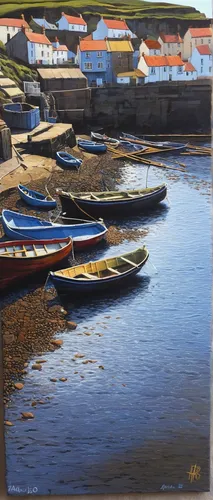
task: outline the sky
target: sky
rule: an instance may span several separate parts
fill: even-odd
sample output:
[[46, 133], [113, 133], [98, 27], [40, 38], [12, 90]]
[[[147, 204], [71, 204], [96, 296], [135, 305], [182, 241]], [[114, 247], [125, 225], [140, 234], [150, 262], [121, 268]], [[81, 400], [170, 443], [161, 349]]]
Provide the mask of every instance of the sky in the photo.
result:
[[[190, 6], [195, 8], [206, 15], [206, 17], [211, 18], [212, 16], [212, 0], [165, 0], [166, 2], [171, 4], [173, 3], [179, 5], [183, 5]], [[156, 0], [148, 0], [151, 1], [155, 1], [156, 3]]]

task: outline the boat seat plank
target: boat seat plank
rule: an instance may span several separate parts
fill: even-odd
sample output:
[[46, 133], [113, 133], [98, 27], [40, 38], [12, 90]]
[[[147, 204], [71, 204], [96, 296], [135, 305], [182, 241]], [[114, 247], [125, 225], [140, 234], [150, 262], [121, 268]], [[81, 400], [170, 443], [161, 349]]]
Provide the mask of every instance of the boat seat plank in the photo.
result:
[[90, 193], [91, 197], [98, 201], [100, 201], [100, 199], [92, 193]]
[[115, 274], [120, 275], [121, 273], [115, 269], [108, 267], [106, 268], [111, 272]]
[[92, 279], [94, 279], [94, 275], [92, 275], [88, 273], [80, 273], [87, 278]]
[[120, 257], [121, 259], [122, 260], [126, 262], [132, 266], [137, 267], [139, 266], [133, 262], [129, 260], [124, 257]]

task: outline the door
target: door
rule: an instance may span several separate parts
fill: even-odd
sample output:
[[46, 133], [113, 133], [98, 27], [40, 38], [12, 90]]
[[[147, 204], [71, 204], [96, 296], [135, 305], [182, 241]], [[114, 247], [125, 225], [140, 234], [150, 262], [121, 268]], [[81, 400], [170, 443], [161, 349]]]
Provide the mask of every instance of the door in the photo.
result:
[[103, 83], [103, 82], [102, 78], [97, 78], [96, 80], [96, 84], [97, 86], [101, 86]]

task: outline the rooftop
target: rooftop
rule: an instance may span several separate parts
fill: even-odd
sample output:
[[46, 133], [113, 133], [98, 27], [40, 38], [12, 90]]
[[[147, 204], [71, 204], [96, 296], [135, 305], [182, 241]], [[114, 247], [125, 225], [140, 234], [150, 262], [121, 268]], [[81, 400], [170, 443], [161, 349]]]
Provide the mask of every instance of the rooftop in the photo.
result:
[[208, 37], [212, 37], [212, 29], [210, 28], [189, 28], [190, 33], [192, 38]]
[[86, 79], [86, 77], [81, 71], [79, 68], [44, 68], [40, 69], [36, 69], [42, 79], [78, 79], [76, 78]]
[[46, 29], [52, 29], [57, 30], [57, 28], [55, 24], [52, 24], [48, 22], [45, 18], [32, 18], [32, 22], [33, 21], [40, 26], [45, 28]]
[[63, 12], [62, 11], [62, 16], [64, 16], [67, 20], [69, 24], [85, 25], [86, 26], [87, 24], [81, 16], [79, 17], [72, 16], [68, 15]]
[[212, 53], [208, 45], [200, 45], [195, 48], [198, 50], [198, 51], [200, 55], [211, 55]]
[[146, 39], [144, 42], [149, 49], [158, 49], [158, 51], [161, 47], [161, 44], [156, 40]]
[[178, 32], [176, 35], [164, 34], [162, 31], [159, 36], [160, 36], [160, 37], [164, 43], [182, 43], [183, 41], [183, 40], [180, 36]]
[[25, 35], [30, 42], [35, 43], [50, 45], [52, 45], [48, 38], [47, 38], [45, 34], [35, 33], [29, 31], [25, 31]]
[[110, 29], [125, 30], [123, 31], [129, 30], [129, 29], [125, 21], [123, 20], [114, 20], [103, 18], [104, 22], [108, 28], [109, 29]]
[[186, 62], [184, 66], [184, 71], [187, 72], [192, 72], [196, 71], [196, 70], [192, 64], [190, 63], [192, 62]]
[[107, 51], [107, 45], [105, 40], [88, 40], [82, 39], [84, 40], [80, 40], [80, 42], [79, 47], [81, 52], [94, 51]]
[[111, 41], [107, 40], [106, 43], [108, 52], [134, 52], [134, 50], [130, 41], [128, 40], [121, 40]]
[[5, 18], [0, 18], [0, 26], [5, 26], [21, 28], [22, 26], [30, 28], [27, 22], [23, 19]]
[[58, 47], [54, 47], [53, 45], [53, 51], [68, 51], [68, 49], [66, 45], [59, 45]]
[[118, 77], [130, 77], [134, 78], [139, 77], [145, 77], [145, 75], [141, 70], [137, 69], [134, 70], [129, 72], [118, 73], [117, 76]]
[[165, 56], [157, 55], [151, 56], [143, 55], [144, 59], [148, 67], [152, 67], [173, 66], [183, 66], [184, 64], [180, 57], [181, 56]]

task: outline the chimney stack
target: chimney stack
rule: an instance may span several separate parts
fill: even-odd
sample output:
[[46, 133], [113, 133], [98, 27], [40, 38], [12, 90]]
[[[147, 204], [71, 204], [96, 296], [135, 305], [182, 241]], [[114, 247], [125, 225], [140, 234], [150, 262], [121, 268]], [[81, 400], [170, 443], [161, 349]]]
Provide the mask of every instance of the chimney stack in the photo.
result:
[[26, 28], [23, 24], [21, 28], [21, 29], [24, 34], [25, 34], [26, 30]]
[[82, 18], [82, 14], [80, 14], [80, 18]]
[[42, 26], [42, 34], [45, 35], [45, 28], [46, 27]]
[[22, 15], [20, 16], [22, 20], [25, 20], [24, 14], [20, 14]]
[[44, 14], [43, 19], [46, 19]]

